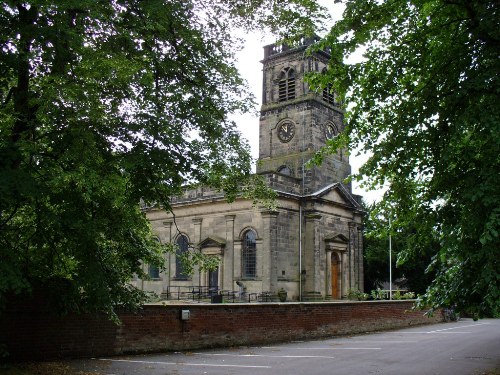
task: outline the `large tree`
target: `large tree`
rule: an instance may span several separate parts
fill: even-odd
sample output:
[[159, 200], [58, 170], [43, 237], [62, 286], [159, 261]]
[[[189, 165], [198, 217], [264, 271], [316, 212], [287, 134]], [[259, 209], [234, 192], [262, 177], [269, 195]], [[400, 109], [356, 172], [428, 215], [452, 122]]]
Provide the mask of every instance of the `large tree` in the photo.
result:
[[[426, 246], [421, 246], [418, 253], [413, 252], [408, 254], [405, 250], [410, 246], [415, 229], [412, 225], [396, 230], [391, 229], [391, 222], [397, 219], [392, 212], [385, 212], [374, 204], [365, 205], [364, 209], [367, 213], [364, 218], [364, 281], [365, 291], [370, 291], [381, 287], [383, 283], [389, 281], [390, 277], [389, 256], [389, 251], [391, 251], [392, 282], [397, 280], [399, 285], [418, 295], [423, 295], [435, 276], [435, 272], [431, 270], [425, 271], [439, 247], [435, 231], [429, 233], [429, 241], [426, 242]], [[403, 261], [397, 262], [399, 255], [409, 257]]]
[[[134, 273], [142, 277], [141, 263], [161, 264], [163, 248], [152, 240], [150, 228], [139, 206], [140, 201], [147, 205], [158, 204], [168, 210], [171, 196], [178, 194], [187, 183], [207, 184], [225, 191], [230, 199], [235, 197], [240, 185], [251, 186], [249, 149], [228, 117], [232, 112], [249, 110], [252, 101], [233, 64], [236, 41], [231, 34], [235, 27], [269, 26], [273, 32], [282, 33], [290, 27], [310, 34], [314, 26], [311, 20], [321, 18], [320, 8], [314, 2], [234, 1], [59, 0], [55, 1], [31, 0], [21, 1], [10, 0], [0, 4], [0, 301], [13, 294], [26, 294], [35, 289], [42, 290], [52, 304], [56, 300], [58, 309], [107, 311], [112, 316], [116, 306], [138, 304], [145, 296], [127, 283]], [[263, 187], [256, 181], [254, 185], [262, 193]]]
[[[500, 301], [499, 238], [500, 208], [500, 105], [499, 101], [500, 47], [500, 7], [496, 0], [346, 0], [343, 19], [334, 25], [320, 47], [330, 48], [332, 57], [327, 75], [311, 79], [313, 83], [320, 85], [332, 84], [347, 104], [347, 133], [330, 144], [330, 151], [340, 146], [357, 147], [371, 156], [361, 169], [358, 178], [364, 177], [366, 187], [388, 186], [380, 208], [394, 215], [393, 230], [409, 228], [406, 250], [400, 254], [400, 262], [416, 256], [438, 237], [439, 247], [429, 267], [437, 274], [421, 303], [436, 307], [453, 305], [478, 316], [499, 314]], [[346, 59], [356, 51], [364, 51], [364, 60], [350, 64]]]

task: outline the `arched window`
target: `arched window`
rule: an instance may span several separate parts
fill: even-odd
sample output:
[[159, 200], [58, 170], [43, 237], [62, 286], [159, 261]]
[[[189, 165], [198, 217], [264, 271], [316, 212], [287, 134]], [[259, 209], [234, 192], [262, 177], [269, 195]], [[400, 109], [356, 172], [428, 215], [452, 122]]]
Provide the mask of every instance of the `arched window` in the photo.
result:
[[255, 278], [257, 274], [256, 271], [256, 234], [251, 230], [249, 230], [244, 233], [243, 237], [242, 262], [242, 278]]
[[279, 102], [283, 101], [290, 100], [295, 98], [295, 72], [292, 68], [286, 67], [281, 73], [279, 81]]
[[284, 175], [291, 176], [292, 174], [292, 170], [287, 166], [282, 166], [278, 169], [278, 173], [280, 173]]
[[181, 235], [177, 238], [176, 245], [177, 243], [176, 257], [176, 261], [175, 278], [178, 279], [186, 280], [188, 277], [184, 270], [184, 266], [181, 260], [182, 255], [188, 251], [188, 246], [189, 242], [186, 236], [185, 235]]

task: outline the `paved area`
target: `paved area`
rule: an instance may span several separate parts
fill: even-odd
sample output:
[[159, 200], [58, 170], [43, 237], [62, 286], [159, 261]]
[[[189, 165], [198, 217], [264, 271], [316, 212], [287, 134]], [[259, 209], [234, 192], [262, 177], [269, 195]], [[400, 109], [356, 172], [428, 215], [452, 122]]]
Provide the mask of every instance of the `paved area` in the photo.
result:
[[468, 319], [464, 319], [457, 322], [418, 327], [381, 333], [327, 339], [318, 341], [298, 342], [258, 347], [246, 347], [188, 352], [180, 352], [149, 355], [114, 357], [71, 362], [71, 366], [88, 371], [96, 371], [108, 375], [130, 375], [143, 374], [147, 375], [228, 374], [259, 375], [263, 374], [284, 375], [297, 374], [317, 375], [338, 374], [347, 375], [380, 374], [414, 375], [419, 374], [460, 375], [470, 374], [479, 375], [490, 369], [500, 369], [500, 320], [495, 319], [475, 321]]

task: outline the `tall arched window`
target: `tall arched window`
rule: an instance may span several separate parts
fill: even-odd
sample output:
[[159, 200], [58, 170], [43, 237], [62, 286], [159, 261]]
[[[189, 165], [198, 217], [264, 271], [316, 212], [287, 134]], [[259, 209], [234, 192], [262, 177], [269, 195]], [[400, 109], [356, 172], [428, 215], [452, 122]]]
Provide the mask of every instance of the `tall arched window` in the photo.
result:
[[292, 68], [286, 67], [281, 73], [279, 80], [279, 101], [283, 101], [290, 100], [295, 98], [295, 72]]
[[257, 274], [256, 271], [256, 234], [251, 230], [249, 230], [244, 233], [243, 239], [242, 262], [242, 278], [255, 278]]
[[181, 235], [177, 238], [176, 245], [177, 243], [176, 257], [176, 261], [175, 278], [177, 279], [181, 279], [185, 280], [189, 277], [186, 273], [185, 275], [184, 266], [181, 260], [181, 256], [188, 251], [188, 247], [189, 243], [188, 239], [185, 235]]

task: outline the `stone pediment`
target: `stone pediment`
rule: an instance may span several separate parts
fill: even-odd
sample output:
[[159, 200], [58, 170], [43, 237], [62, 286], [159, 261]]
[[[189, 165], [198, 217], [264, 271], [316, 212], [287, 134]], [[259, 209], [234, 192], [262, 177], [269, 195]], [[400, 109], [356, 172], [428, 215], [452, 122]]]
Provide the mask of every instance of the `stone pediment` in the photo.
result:
[[206, 238], [199, 243], [199, 248], [202, 253], [206, 255], [223, 255], [224, 249], [226, 243], [224, 239], [217, 236], [213, 235]]
[[356, 208], [361, 209], [360, 205], [343, 185], [339, 183], [335, 183], [328, 186], [310, 195], [314, 197], [320, 198], [324, 200], [342, 204]]
[[340, 233], [336, 232], [326, 236], [324, 240], [325, 242], [327, 252], [328, 251], [336, 251], [341, 253], [347, 251], [349, 239], [344, 235]]
[[332, 233], [334, 234], [330, 234], [325, 237], [325, 242], [334, 243], [347, 244], [348, 242], [348, 238], [344, 235], [340, 233]]
[[209, 236], [203, 240], [199, 243], [199, 247], [200, 249], [207, 248], [221, 248], [225, 247], [226, 243], [226, 242], [223, 238], [216, 236]]

